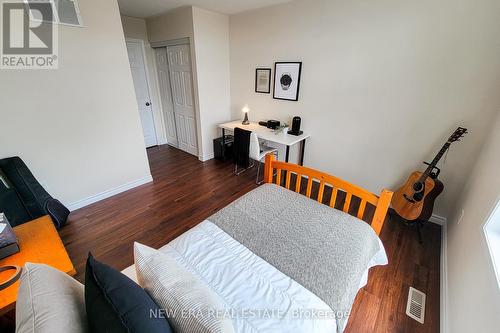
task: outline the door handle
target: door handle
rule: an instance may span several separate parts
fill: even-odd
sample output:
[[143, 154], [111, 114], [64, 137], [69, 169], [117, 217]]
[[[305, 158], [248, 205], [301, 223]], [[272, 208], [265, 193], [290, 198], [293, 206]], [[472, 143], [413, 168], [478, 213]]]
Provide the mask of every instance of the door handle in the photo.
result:
[[150, 106], [152, 104], [150, 102], [146, 102], [145, 104], [146, 106]]

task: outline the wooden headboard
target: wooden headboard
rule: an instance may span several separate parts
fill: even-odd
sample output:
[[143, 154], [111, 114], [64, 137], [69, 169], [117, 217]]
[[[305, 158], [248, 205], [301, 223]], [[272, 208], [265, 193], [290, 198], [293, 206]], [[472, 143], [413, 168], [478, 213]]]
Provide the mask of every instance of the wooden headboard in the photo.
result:
[[[390, 204], [393, 192], [385, 189], [378, 196], [362, 188], [334, 176], [312, 169], [294, 164], [277, 161], [273, 154], [267, 154], [265, 162], [264, 183], [274, 183], [278, 185], [283, 186], [298, 193], [304, 192], [302, 185], [305, 179], [307, 183], [304, 194], [310, 199], [313, 191], [313, 183], [319, 183], [316, 200], [321, 203], [325, 203], [324, 200], [325, 187], [331, 188], [331, 194], [327, 204], [334, 209], [339, 192], [343, 192], [344, 196], [344, 202], [342, 206], [342, 212], [350, 213], [360, 219], [363, 219], [367, 203], [372, 204], [375, 208], [371, 222], [371, 226], [378, 236], [380, 235]], [[359, 205], [354, 213], [352, 211], [351, 203], [353, 197], [359, 198]], [[292, 184], [292, 174], [294, 179], [294, 184]]]

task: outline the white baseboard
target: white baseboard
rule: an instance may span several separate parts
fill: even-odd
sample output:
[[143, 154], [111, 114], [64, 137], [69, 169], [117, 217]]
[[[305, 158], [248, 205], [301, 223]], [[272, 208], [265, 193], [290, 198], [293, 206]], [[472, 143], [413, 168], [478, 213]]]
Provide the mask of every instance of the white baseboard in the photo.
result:
[[448, 333], [447, 308], [447, 245], [447, 219], [441, 216], [433, 214], [429, 220], [429, 222], [437, 224], [441, 226], [441, 243], [440, 266], [440, 333]]
[[442, 226], [441, 235], [441, 244], [440, 281], [440, 333], [448, 333], [448, 324], [447, 309], [448, 297], [447, 299], [448, 292], [447, 285], [448, 287], [447, 268], [447, 228], [446, 224]]
[[169, 142], [165, 143], [174, 148], [179, 149], [178, 145], [177, 145]]
[[212, 154], [204, 155], [205, 156], [201, 155], [199, 156], [199, 160], [203, 162], [213, 159], [215, 157], [213, 152]]
[[446, 224], [447, 219], [444, 217], [437, 215], [433, 214], [429, 220], [429, 222], [437, 224], [441, 226], [445, 226]]
[[127, 183], [119, 186], [91, 196], [77, 201], [68, 205], [68, 210], [73, 211], [91, 204], [105, 199], [115, 195], [126, 191], [144, 184], [151, 182], [153, 179], [151, 175], [150, 175], [143, 178], [133, 181]]
[[157, 140], [157, 144], [159, 145], [163, 145], [168, 143], [166, 138], [160, 138]]

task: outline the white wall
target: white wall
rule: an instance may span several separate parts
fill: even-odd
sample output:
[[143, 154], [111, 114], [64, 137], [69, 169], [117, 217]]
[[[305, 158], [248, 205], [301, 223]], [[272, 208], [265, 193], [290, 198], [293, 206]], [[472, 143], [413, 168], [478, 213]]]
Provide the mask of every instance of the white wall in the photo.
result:
[[149, 39], [147, 33], [146, 21], [144, 19], [125, 16], [121, 16], [121, 19], [125, 38], [128, 39], [139, 40], [143, 41], [145, 50], [145, 63], [148, 76], [148, 80], [151, 102], [152, 104], [154, 117], [156, 134], [157, 134], [158, 144], [165, 144], [167, 141], [163, 114], [159, 88], [158, 77], [156, 69], [156, 62], [154, 52], [149, 43]]
[[[500, 198], [500, 177], [499, 173], [500, 159], [500, 112], [499, 112], [490, 135], [470, 176], [462, 196], [456, 206], [455, 213], [448, 227], [447, 255], [448, 259], [447, 320], [448, 332], [458, 333], [475, 332], [496, 332], [500, 326], [500, 291], [493, 268], [483, 231], [483, 226], [492, 212], [497, 202]], [[463, 218], [458, 222], [463, 208], [464, 213]]]
[[[500, 2], [491, 0], [477, 2], [468, 0], [415, 1], [304, 0], [230, 16], [231, 106], [233, 118], [242, 118], [241, 109], [247, 103], [250, 108], [250, 120], [273, 119], [288, 121], [297, 114], [303, 118], [303, 129], [313, 134], [306, 147], [305, 164], [339, 176], [376, 192], [385, 187], [394, 189], [403, 182], [411, 170], [424, 168], [420, 161], [432, 159], [452, 131], [459, 125], [468, 127], [471, 133], [449, 152], [442, 174], [446, 189], [437, 202], [436, 214], [447, 216], [478, 153], [493, 115], [500, 105], [500, 63], [498, 38]], [[271, 95], [254, 93], [255, 68], [262, 66], [273, 67], [275, 61], [304, 61], [299, 102], [273, 100]]]
[[193, 20], [192, 7], [183, 7], [173, 10], [161, 15], [149, 18], [146, 20], [149, 38], [151, 42], [168, 41], [183, 38], [193, 38]]
[[35, 175], [52, 195], [61, 199], [66, 205], [132, 182], [148, 179], [150, 174], [125, 45], [118, 7], [116, 0], [90, 0], [78, 2], [85, 27], [81, 28], [59, 26], [59, 70], [2, 70], [0, 74], [0, 117], [1, 121], [0, 140], [0, 157], [18, 155], [22, 157]]
[[200, 120], [202, 140], [202, 160], [207, 160], [214, 157], [213, 144], [213, 139], [220, 136], [217, 125], [231, 119], [230, 104], [229, 39], [229, 20], [228, 16], [195, 7], [193, 9], [194, 43], [196, 62], [196, 68], [198, 83], [198, 91], [200, 114]]

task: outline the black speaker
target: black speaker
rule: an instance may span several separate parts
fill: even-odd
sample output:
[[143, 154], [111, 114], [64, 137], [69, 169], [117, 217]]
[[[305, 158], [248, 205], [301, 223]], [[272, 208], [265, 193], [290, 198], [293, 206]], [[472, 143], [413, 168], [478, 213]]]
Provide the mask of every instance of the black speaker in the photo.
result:
[[303, 131], [300, 130], [301, 122], [301, 118], [297, 116], [293, 118], [292, 123], [292, 129], [288, 131], [288, 134], [295, 135], [297, 136], [303, 134]]
[[226, 161], [231, 159], [232, 158], [232, 154], [234, 138], [232, 135], [225, 135], [224, 139], [223, 137], [217, 138], [213, 140], [214, 152], [215, 158], [222, 161]]

